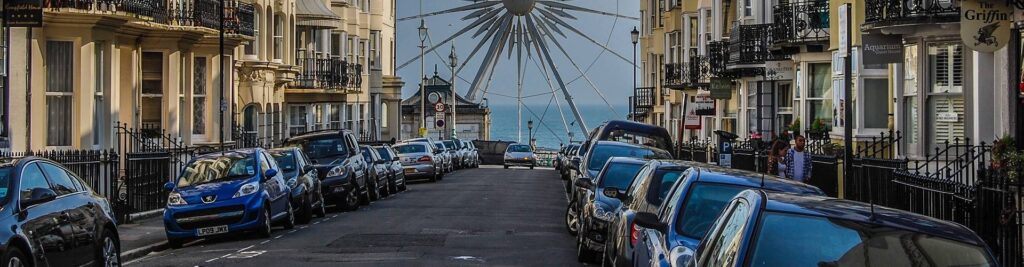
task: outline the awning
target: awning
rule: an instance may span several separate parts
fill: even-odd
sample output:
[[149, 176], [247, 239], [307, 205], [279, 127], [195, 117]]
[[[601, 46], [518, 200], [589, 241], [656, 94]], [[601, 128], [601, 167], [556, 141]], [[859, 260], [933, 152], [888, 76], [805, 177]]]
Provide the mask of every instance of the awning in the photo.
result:
[[302, 26], [320, 28], [339, 28], [340, 26], [341, 17], [333, 13], [329, 7], [321, 0], [297, 0], [296, 5], [296, 11], [297, 25]]

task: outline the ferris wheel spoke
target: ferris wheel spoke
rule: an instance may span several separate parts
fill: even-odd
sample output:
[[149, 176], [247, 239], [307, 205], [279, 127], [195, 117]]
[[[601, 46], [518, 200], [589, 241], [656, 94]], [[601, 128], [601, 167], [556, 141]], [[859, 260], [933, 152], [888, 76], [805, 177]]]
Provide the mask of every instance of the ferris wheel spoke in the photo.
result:
[[633, 62], [605, 45], [599, 42], [565, 22], [556, 16], [547, 11], [543, 9], [538, 9], [539, 12], [547, 18], [551, 20], [569, 30], [573, 32], [610, 53], [611, 53], [624, 61], [630, 64]]
[[[545, 84], [549, 87], [551, 95], [555, 102], [557, 109], [557, 111], [561, 119], [561, 121], [565, 130], [566, 134], [570, 133], [569, 127], [561, 106], [560, 102], [556, 96], [556, 90], [552, 84], [551, 79], [546, 67], [542, 67], [543, 64], [537, 62], [541, 60], [540, 58], [533, 60], [534, 64], [541, 72], [544, 76], [545, 80]], [[532, 50], [531, 48], [527, 50]]]
[[[580, 128], [584, 133], [589, 132], [586, 125], [585, 121], [574, 101], [557, 69], [552, 59], [544, 41], [537, 32], [531, 31], [530, 33], [536, 41], [534, 45], [538, 46], [540, 53], [544, 60], [552, 71], [552, 73], [560, 88], [576, 119], [579, 123]], [[532, 16], [525, 16], [527, 23], [534, 24], [533, 21]]]
[[[424, 54], [432, 52], [438, 48], [444, 45], [465, 33], [472, 29], [477, 27], [481, 25], [484, 21], [497, 15], [502, 9], [497, 9], [492, 11], [486, 15], [482, 18], [468, 25], [446, 39], [439, 43], [433, 46], [426, 50]], [[404, 63], [398, 66], [397, 69], [401, 69], [417, 60], [419, 60], [422, 55], [416, 55], [411, 59]]]
[[[486, 95], [486, 87], [489, 83], [492, 74], [491, 74], [497, 62], [497, 59], [501, 53], [509, 35], [510, 24], [512, 20], [512, 16], [508, 14], [505, 14], [502, 19], [503, 21], [495, 34], [491, 40], [491, 45], [486, 53], [483, 61], [467, 93], [467, 98], [471, 101], [476, 101], [476, 94], [479, 90], [481, 86], [485, 87], [484, 91]], [[487, 80], [486, 84], [483, 83]]]
[[415, 19], [424, 18], [432, 16], [454, 13], [477, 9], [489, 7], [502, 3], [499, 1], [485, 1], [454, 8], [451, 9], [434, 12], [418, 15], [400, 18], [396, 21], [405, 21]]
[[[547, 33], [547, 35], [562, 54], [568, 59], [571, 64], [580, 74], [582, 78], [586, 80], [590, 87], [599, 95], [602, 100], [608, 107], [611, 112], [617, 116], [620, 116], [615, 110], [603, 93], [589, 77], [586, 72], [582, 70], [576, 62], [568, 53], [562, 45], [551, 35]], [[543, 31], [547, 29], [545, 26], [538, 27]]]
[[575, 5], [552, 1], [538, 1], [538, 3], [545, 5], [549, 8], [558, 8], [600, 15], [610, 16], [614, 17], [639, 21], [639, 18], [635, 17], [621, 15], [609, 12], [600, 11], [586, 8]]

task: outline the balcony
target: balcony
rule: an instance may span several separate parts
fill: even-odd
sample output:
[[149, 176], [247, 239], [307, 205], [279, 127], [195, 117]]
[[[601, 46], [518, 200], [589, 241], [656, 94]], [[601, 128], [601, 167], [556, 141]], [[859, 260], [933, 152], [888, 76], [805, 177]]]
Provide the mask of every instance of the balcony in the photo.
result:
[[711, 75], [711, 67], [707, 56], [691, 56], [689, 62], [668, 64], [665, 65], [665, 80], [663, 86], [667, 88], [674, 89], [701, 88], [709, 86]]
[[708, 45], [708, 56], [710, 74], [716, 77], [726, 78], [731, 77], [727, 67], [727, 63], [729, 55], [728, 50], [728, 43], [725, 41], [711, 41]]
[[764, 63], [767, 59], [769, 55], [768, 50], [769, 35], [771, 28], [771, 24], [762, 24], [742, 25], [736, 24], [732, 30], [728, 46], [728, 51], [729, 55], [727, 61], [728, 68], [737, 68], [760, 67], [755, 65], [759, 65]]
[[300, 52], [300, 57], [296, 58], [296, 62], [301, 69], [294, 82], [290, 88], [303, 89], [344, 90], [360, 88], [362, 83], [362, 64], [350, 64], [345, 61], [338, 58], [330, 58], [317, 56], [311, 57], [303, 57]]
[[632, 98], [634, 107], [633, 114], [631, 114], [636, 121], [643, 121], [654, 109], [654, 94], [655, 89], [652, 87], [643, 87], [639, 88], [634, 88], [634, 96], [630, 98]]
[[804, 44], [818, 42], [829, 42], [829, 1], [801, 0], [794, 0], [794, 1], [782, 4], [776, 5], [773, 12], [774, 24], [772, 28], [773, 43], [777, 45], [783, 45], [787, 44], [794, 45]]
[[960, 0], [865, 0], [865, 21], [863, 28], [868, 29], [925, 24], [946, 23], [950, 23], [959, 21], [960, 11]]
[[[165, 22], [172, 25], [183, 26], [202, 27], [215, 30], [219, 30], [220, 26], [219, 15], [219, 0], [182, 0], [180, 1], [170, 1], [168, 5], [167, 18]], [[225, 7], [224, 20], [224, 29], [226, 34], [236, 34], [248, 36], [254, 36], [254, 17], [255, 9], [253, 4], [230, 0], [224, 2]]]
[[43, 0], [43, 7], [45, 11], [52, 11], [71, 10], [83, 12], [89, 12], [115, 14], [119, 13], [132, 16], [137, 16], [153, 18], [166, 18], [166, 8], [164, 0]]

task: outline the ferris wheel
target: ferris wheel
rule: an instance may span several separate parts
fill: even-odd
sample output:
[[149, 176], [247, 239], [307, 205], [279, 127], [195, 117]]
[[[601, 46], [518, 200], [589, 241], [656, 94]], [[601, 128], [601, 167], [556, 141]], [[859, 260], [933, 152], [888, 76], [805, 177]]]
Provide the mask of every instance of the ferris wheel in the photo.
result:
[[[471, 79], [466, 80], [470, 85], [464, 97], [473, 102], [488, 95], [495, 70], [502, 59], [516, 62], [516, 96], [520, 138], [522, 131], [523, 83], [526, 67], [535, 66], [542, 77], [530, 77], [545, 81], [550, 92], [542, 93], [549, 95], [557, 107], [566, 133], [571, 135], [570, 125], [576, 124], [585, 136], [588, 132], [586, 122], [567, 86], [581, 80], [600, 97], [612, 112], [616, 113], [602, 91], [588, 74], [601, 57], [612, 57], [634, 67], [633, 61], [608, 47], [613, 35], [612, 31], [620, 21], [638, 21], [638, 18], [619, 14], [619, 0], [607, 0], [615, 3], [615, 10], [603, 10], [608, 4], [597, 7], [596, 1], [580, 1], [574, 4], [569, 0], [463, 0], [472, 2], [449, 9], [425, 13], [421, 10], [418, 15], [399, 18], [398, 22], [420, 19], [420, 27], [424, 28], [425, 18], [437, 16], [458, 15], [468, 24], [458, 26], [459, 30], [448, 36], [440, 42], [425, 48], [424, 56], [450, 44], [459, 38], [470, 38], [475, 45], [465, 62], [479, 59], [479, 67]], [[578, 16], [597, 16], [613, 20], [605, 40], [601, 41], [581, 29]], [[601, 51], [590, 62], [581, 61], [579, 55], [575, 57], [569, 52], [581, 44], [594, 46]], [[565, 101], [576, 122], [570, 123], [562, 112], [561, 100]], [[420, 54], [397, 66], [401, 69], [419, 60]], [[463, 64], [453, 73], [459, 73], [468, 64]], [[493, 95], [503, 95], [498, 92], [489, 92]]]

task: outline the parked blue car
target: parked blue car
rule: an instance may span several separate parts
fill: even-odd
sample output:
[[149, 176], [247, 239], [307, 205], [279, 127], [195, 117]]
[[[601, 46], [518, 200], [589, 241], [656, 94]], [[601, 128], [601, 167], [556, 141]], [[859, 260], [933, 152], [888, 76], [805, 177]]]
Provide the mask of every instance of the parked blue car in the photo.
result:
[[279, 223], [288, 229], [295, 227], [295, 217], [289, 196], [290, 189], [286, 184], [276, 162], [264, 149], [244, 149], [213, 153], [197, 157], [188, 163], [176, 180], [164, 186], [170, 191], [163, 219], [168, 242], [171, 247], [179, 247], [191, 239], [223, 234], [253, 231], [264, 237], [270, 237], [273, 223]]
[[[980, 237], [964, 226], [917, 214], [853, 201], [825, 197], [768, 192], [763, 190], [746, 190], [730, 201], [695, 250], [678, 245], [664, 258], [656, 262], [636, 264], [646, 266], [880, 266], [998, 266], [990, 250]], [[637, 223], [652, 229], [664, 230], [673, 227], [654, 220], [653, 215], [637, 216]]]
[[689, 249], [695, 249], [700, 241], [706, 234], [711, 225], [732, 198], [744, 190], [757, 188], [768, 191], [783, 192], [810, 195], [823, 195], [822, 191], [813, 186], [762, 174], [710, 166], [695, 167], [674, 185], [665, 202], [654, 212], [637, 214], [636, 216], [654, 216], [657, 221], [664, 222], [670, 226], [660, 230], [641, 228], [632, 257], [635, 265], [646, 266], [652, 261], [664, 259], [669, 256], [671, 249], [678, 246], [683, 246]]

